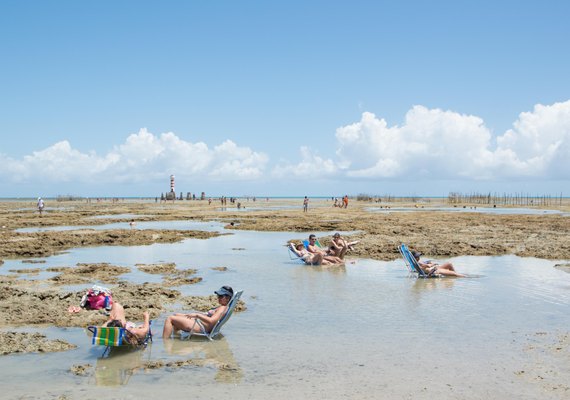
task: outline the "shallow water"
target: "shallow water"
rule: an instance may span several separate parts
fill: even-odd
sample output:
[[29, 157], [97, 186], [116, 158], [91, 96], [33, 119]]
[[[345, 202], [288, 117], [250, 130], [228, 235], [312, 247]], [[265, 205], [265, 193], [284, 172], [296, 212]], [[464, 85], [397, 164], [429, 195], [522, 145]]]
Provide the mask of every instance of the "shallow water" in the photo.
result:
[[[303, 210], [303, 205], [296, 204], [294, 205], [286, 205], [268, 206], [264, 205], [258, 206], [243, 206], [239, 209], [234, 205], [227, 207], [223, 207], [217, 208], [217, 211], [245, 212], [250, 211], [268, 211], [291, 210]], [[331, 204], [321, 203], [310, 205], [309, 210], [317, 208], [330, 208]]]
[[459, 207], [392, 207], [388, 208], [374, 207], [370, 207], [365, 210], [372, 212], [382, 212], [386, 213], [395, 212], [410, 212], [423, 211], [446, 212], [484, 213], [502, 215], [551, 215], [553, 214], [566, 216], [570, 216], [570, 213], [564, 212], [557, 210], [536, 209], [524, 208], [503, 208], [479, 207], [475, 208], [465, 207], [467, 208]]
[[[303, 239], [307, 234], [236, 231], [229, 235], [203, 240], [190, 239], [181, 243], [131, 247], [106, 247], [77, 249], [65, 254], [47, 258], [45, 264], [25, 264], [9, 260], [0, 270], [4, 274], [11, 268], [44, 268], [81, 262], [106, 262], [133, 267], [128, 279], [139, 283], [157, 278], [136, 270], [135, 263], [175, 262], [179, 267], [195, 267], [204, 280], [198, 284], [180, 288], [184, 294], [206, 295], [225, 283], [243, 291], [248, 310], [234, 315], [223, 330], [224, 338], [211, 343], [178, 340], [163, 342], [160, 336], [165, 315], [153, 322], [155, 342], [143, 352], [117, 355], [105, 360], [99, 358], [103, 348], [92, 347], [83, 329], [39, 329], [51, 338], [61, 338], [80, 346], [75, 350], [60, 353], [0, 356], [1, 381], [5, 397], [48, 398], [64, 394], [72, 398], [85, 397], [127, 398], [198, 394], [200, 399], [228, 396], [235, 398], [287, 398], [298, 396], [309, 398], [435, 398], [564, 398], [562, 390], [548, 390], [548, 384], [570, 385], [568, 355], [529, 350], [545, 347], [561, 332], [569, 331], [570, 275], [552, 267], [557, 262], [511, 256], [493, 257], [460, 257], [452, 259], [458, 270], [479, 277], [466, 279], [441, 279], [419, 280], [409, 276], [402, 260], [387, 262], [360, 260], [340, 268], [309, 267], [290, 260], [284, 244], [289, 239]], [[171, 361], [198, 358], [205, 364], [144, 370], [139, 367], [143, 361]], [[70, 366], [88, 363], [93, 366], [87, 377], [78, 377], [69, 372]], [[228, 266], [227, 272], [211, 270], [217, 266]], [[229, 369], [217, 368], [228, 363]]]
[[97, 225], [56, 226], [44, 227], [33, 227], [16, 229], [15, 232], [28, 233], [48, 231], [86, 230], [84, 229], [99, 230], [123, 229], [159, 229], [182, 230], [218, 231], [224, 231], [223, 227], [227, 224], [221, 222], [211, 221], [137, 221], [135, 227], [131, 228], [128, 222], [119, 222]]

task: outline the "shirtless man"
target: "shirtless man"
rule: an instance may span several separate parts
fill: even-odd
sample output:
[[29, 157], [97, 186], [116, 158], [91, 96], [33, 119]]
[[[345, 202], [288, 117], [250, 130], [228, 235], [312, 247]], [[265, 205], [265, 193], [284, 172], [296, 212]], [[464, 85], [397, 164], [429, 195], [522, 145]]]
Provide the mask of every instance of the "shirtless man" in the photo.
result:
[[339, 264], [344, 262], [343, 260], [335, 255], [331, 254], [327, 251], [321, 248], [316, 244], [317, 240], [315, 235], [311, 234], [309, 237], [309, 244], [307, 248], [308, 252], [315, 254], [319, 254], [323, 256], [323, 260], [329, 261], [334, 264]]

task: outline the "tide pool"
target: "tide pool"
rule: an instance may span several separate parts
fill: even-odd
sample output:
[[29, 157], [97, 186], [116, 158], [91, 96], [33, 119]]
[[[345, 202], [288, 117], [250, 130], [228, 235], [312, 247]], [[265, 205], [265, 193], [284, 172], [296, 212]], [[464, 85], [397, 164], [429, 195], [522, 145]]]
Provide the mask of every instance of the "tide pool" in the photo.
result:
[[[451, 259], [458, 271], [478, 276], [477, 278], [420, 280], [409, 276], [402, 260], [386, 262], [363, 259], [338, 267], [311, 267], [289, 259], [285, 245], [288, 239], [304, 239], [307, 233], [232, 231], [232, 234], [204, 240], [189, 239], [179, 243], [129, 247], [118, 246], [76, 249], [45, 259], [47, 263], [30, 265], [9, 259], [0, 269], [2, 275], [10, 269], [39, 268], [101, 262], [131, 267], [131, 272], [122, 277], [134, 282], [156, 281], [158, 276], [142, 273], [133, 265], [141, 263], [175, 262], [179, 268], [195, 268], [203, 279], [201, 283], [176, 288], [186, 295], [207, 295], [226, 283], [243, 292], [247, 311], [234, 314], [223, 330], [224, 337], [213, 342], [163, 341], [161, 335], [165, 314], [153, 321], [154, 342], [143, 352], [114, 355], [108, 359], [99, 359], [103, 349], [92, 345], [83, 328], [32, 329], [54, 338], [60, 338], [78, 345], [77, 349], [59, 353], [0, 356], [1, 381], [5, 398], [55, 398], [59, 396], [121, 398], [195, 395], [201, 398], [288, 398], [293, 397], [338, 399], [345, 398], [442, 398], [446, 399], [513, 398], [563, 398], [563, 390], [548, 390], [555, 385], [569, 387], [568, 354], [548, 350], [561, 334], [569, 333], [570, 275], [555, 268], [556, 261], [511, 256], [491, 257], [459, 257]], [[145, 362], [171, 362], [189, 359], [197, 362], [180, 367], [141, 368]], [[72, 365], [92, 365], [87, 376], [76, 376], [69, 371]], [[228, 267], [227, 271], [212, 270], [220, 266]]]

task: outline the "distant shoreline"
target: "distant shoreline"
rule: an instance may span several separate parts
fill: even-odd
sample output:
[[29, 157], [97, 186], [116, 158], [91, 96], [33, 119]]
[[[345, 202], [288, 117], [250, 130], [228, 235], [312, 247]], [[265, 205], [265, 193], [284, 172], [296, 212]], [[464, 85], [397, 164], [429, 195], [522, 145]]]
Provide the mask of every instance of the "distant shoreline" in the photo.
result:
[[[96, 199], [109, 200], [113, 199], [130, 200], [155, 200], [156, 197], [160, 200], [160, 196], [83, 196], [78, 196], [71, 200], [61, 200], [62, 202], [69, 201], [80, 201], [90, 199]], [[208, 198], [217, 199], [223, 196], [228, 198], [247, 199], [251, 200], [255, 197], [257, 201], [265, 201], [266, 199], [275, 200], [300, 200], [304, 198], [304, 195], [300, 196], [252, 196], [218, 195], [209, 196], [203, 201], [207, 201]], [[410, 201], [416, 201], [419, 199], [436, 199], [447, 200], [449, 196], [437, 196], [409, 195], [405, 196], [395, 195], [383, 195], [381, 196], [369, 196], [375, 198], [382, 198], [388, 196], [394, 199], [410, 199]], [[38, 197], [0, 197], [0, 201], [37, 201]], [[340, 196], [306, 196], [311, 199], [328, 200], [342, 197]], [[570, 196], [549, 195], [553, 199], [570, 199]], [[46, 197], [42, 196], [43, 200], [57, 201], [58, 197]], [[530, 199], [539, 199], [545, 196], [543, 195], [539, 196], [524, 196]], [[200, 201], [200, 199], [190, 200], [177, 198], [176, 201]], [[359, 195], [349, 195], [349, 198], [354, 199]]]

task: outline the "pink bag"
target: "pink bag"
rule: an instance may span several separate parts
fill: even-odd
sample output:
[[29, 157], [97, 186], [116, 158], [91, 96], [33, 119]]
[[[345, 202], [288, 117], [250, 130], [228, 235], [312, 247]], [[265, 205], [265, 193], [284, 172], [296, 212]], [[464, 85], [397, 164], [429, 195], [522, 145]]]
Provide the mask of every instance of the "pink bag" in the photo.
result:
[[91, 289], [89, 289], [82, 299], [81, 304], [82, 307], [93, 310], [97, 310], [105, 308], [108, 311], [110, 311], [113, 303], [111, 293], [108, 289], [97, 286], [95, 286]]
[[104, 308], [109, 309], [111, 308], [112, 302], [111, 296], [107, 296], [102, 293], [95, 295], [94, 294], [90, 295], [88, 293], [87, 299], [88, 305], [89, 303], [89, 308], [93, 310], [96, 310]]

